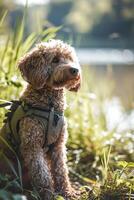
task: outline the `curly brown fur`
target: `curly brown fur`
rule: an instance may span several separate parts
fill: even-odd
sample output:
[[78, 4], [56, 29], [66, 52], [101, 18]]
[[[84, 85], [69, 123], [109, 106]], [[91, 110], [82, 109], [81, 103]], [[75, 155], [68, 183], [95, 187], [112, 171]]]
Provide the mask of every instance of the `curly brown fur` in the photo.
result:
[[[50, 107], [50, 102], [56, 111], [63, 112], [65, 108], [66, 102], [65, 104], [64, 87], [71, 91], [76, 91], [79, 89], [81, 80], [80, 69], [77, 57], [73, 48], [59, 40], [52, 40], [47, 43], [40, 43], [32, 50], [20, 59], [18, 66], [21, 72], [23, 77], [28, 83], [27, 87], [20, 99], [35, 106]], [[66, 163], [66, 149], [65, 145], [67, 138], [67, 129], [66, 122], [56, 142], [52, 145], [47, 153], [43, 146], [45, 139], [42, 126], [39, 121], [35, 118], [25, 117], [20, 121], [19, 128], [19, 132], [21, 140], [21, 144], [20, 148], [25, 164], [29, 171], [30, 177], [32, 181], [35, 185], [41, 196], [43, 200], [51, 199], [51, 192], [57, 192], [67, 197], [73, 195], [68, 175], [68, 171]]]

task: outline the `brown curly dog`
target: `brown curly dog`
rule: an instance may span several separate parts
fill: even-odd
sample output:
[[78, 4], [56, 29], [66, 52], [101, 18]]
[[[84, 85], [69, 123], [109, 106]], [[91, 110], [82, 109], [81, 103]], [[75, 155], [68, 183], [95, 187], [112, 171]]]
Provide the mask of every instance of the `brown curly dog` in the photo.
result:
[[[18, 66], [21, 72], [22, 76], [27, 82], [27, 87], [21, 96], [20, 101], [26, 103], [24, 104], [30, 106], [30, 112], [28, 109], [27, 115], [22, 117], [19, 121], [19, 130], [20, 144], [19, 148], [26, 167], [31, 181], [35, 186], [40, 195], [42, 200], [48, 200], [52, 199], [52, 194], [57, 193], [62, 195], [67, 199], [75, 196], [75, 193], [71, 186], [68, 175], [68, 169], [66, 163], [66, 149], [65, 145], [67, 138], [67, 129], [66, 120], [63, 114], [66, 104], [64, 93], [65, 88], [71, 91], [78, 91], [81, 83], [81, 73], [79, 63], [77, 57], [73, 48], [67, 44], [59, 40], [50, 40], [49, 42], [41, 43], [39, 44], [23, 57], [19, 60]], [[32, 112], [32, 114], [28, 113]]]

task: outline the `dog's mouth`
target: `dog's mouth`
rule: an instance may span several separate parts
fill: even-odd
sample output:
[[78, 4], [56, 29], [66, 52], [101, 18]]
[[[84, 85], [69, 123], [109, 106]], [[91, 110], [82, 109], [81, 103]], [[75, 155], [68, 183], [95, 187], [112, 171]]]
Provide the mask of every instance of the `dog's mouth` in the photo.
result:
[[76, 81], [80, 79], [80, 75], [76, 76], [78, 77], [72, 78], [73, 77], [69, 78], [65, 78], [65, 76], [62, 80], [54, 81], [53, 83], [56, 85], [63, 84], [67, 84], [67, 83], [72, 81]]
[[56, 89], [63, 87], [64, 87], [69, 90], [71, 91], [75, 91], [76, 86], [79, 85], [80, 87], [81, 78], [79, 73], [76, 77], [72, 78], [73, 77], [69, 78], [65, 78], [61, 80], [55, 81], [53, 83], [53, 87], [58, 88]]

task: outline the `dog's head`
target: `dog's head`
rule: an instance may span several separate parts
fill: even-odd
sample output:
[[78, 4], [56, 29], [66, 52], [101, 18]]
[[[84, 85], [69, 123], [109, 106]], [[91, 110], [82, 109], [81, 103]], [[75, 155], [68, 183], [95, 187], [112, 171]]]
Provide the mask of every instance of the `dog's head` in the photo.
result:
[[18, 66], [21, 72], [24, 79], [29, 83], [36, 89], [40, 89], [47, 86], [57, 90], [62, 88], [64, 87], [71, 91], [76, 91], [80, 88], [81, 80], [81, 72], [78, 60], [74, 49], [69, 45], [59, 40], [51, 40], [48, 42], [40, 43], [33, 49], [23, 57], [19, 60]]

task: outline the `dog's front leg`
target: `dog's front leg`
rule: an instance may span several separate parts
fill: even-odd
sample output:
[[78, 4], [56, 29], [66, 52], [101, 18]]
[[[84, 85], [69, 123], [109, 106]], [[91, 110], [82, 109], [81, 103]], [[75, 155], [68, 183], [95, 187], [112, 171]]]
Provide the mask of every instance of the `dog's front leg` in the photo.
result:
[[55, 192], [59, 193], [66, 197], [72, 196], [74, 193], [74, 189], [73, 191], [69, 180], [68, 173], [68, 168], [66, 162], [67, 161], [66, 154], [66, 149], [65, 145], [66, 141], [66, 134], [67, 136], [66, 130], [66, 126], [65, 128], [55, 144], [54, 144], [50, 150], [50, 151], [51, 169], [54, 181]]
[[54, 180], [55, 191], [58, 193], [65, 195], [66, 193], [70, 193], [71, 191], [71, 187], [68, 175], [68, 169], [66, 163], [66, 157], [65, 148], [64, 144], [56, 144], [53, 148], [53, 150], [51, 154], [51, 162], [52, 172]]
[[49, 167], [48, 166], [47, 157], [48, 156], [44, 155], [44, 152], [42, 148], [43, 144], [43, 139], [44, 137], [41, 125], [40, 125], [36, 119], [32, 119], [27, 117], [22, 120], [21, 119], [20, 126], [21, 148], [21, 152], [24, 160], [24, 163], [28, 169], [30, 177], [40, 195], [42, 200], [50, 200], [51, 198], [53, 189], [52, 184], [52, 180]]

